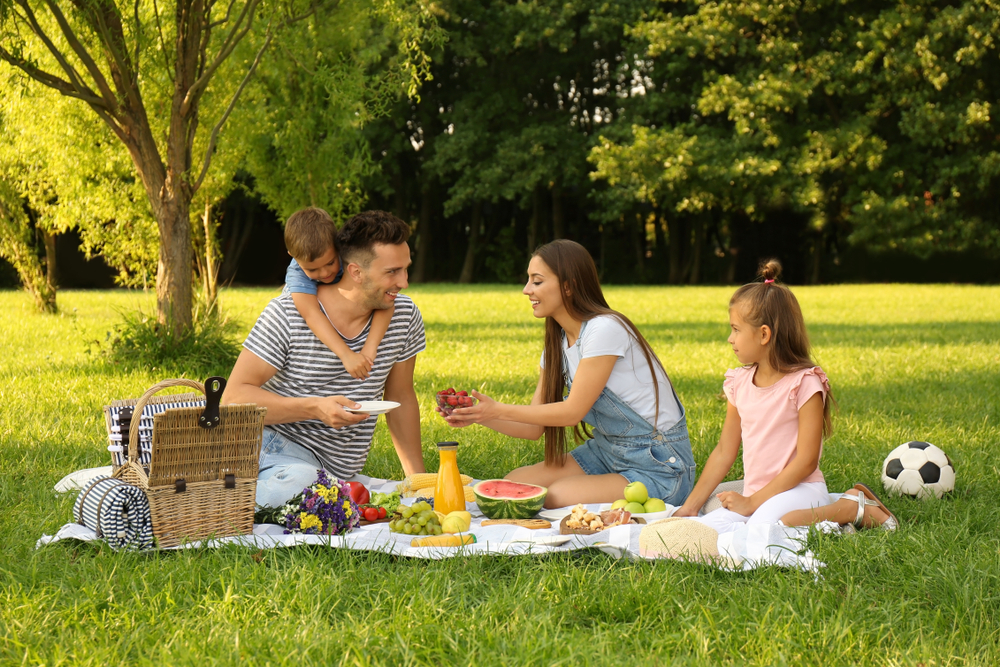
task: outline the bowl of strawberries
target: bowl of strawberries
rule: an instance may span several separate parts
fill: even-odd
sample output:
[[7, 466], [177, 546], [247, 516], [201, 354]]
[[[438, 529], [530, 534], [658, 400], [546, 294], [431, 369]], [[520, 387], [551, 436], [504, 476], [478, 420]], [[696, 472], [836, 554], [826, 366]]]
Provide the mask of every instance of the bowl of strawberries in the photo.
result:
[[462, 407], [470, 407], [476, 404], [476, 399], [468, 395], [468, 391], [456, 391], [453, 387], [437, 392], [436, 397], [437, 405], [445, 415], [450, 415], [454, 409]]

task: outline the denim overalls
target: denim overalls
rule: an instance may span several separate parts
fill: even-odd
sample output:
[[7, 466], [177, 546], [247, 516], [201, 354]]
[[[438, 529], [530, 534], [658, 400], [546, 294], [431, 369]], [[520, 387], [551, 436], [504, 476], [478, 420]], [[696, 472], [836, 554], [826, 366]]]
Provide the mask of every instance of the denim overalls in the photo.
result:
[[[630, 482], [639, 481], [646, 486], [650, 496], [660, 498], [669, 505], [681, 505], [693, 488], [696, 468], [689, 439], [684, 408], [670, 384], [671, 395], [680, 408], [681, 418], [665, 433], [657, 430], [606, 386], [582, 420], [593, 428], [592, 438], [569, 453], [587, 474], [618, 473]], [[568, 361], [563, 350], [563, 368], [567, 389], [572, 384], [568, 376]], [[579, 346], [588, 322], [584, 321], [575, 345]], [[660, 400], [668, 400], [661, 391]]]

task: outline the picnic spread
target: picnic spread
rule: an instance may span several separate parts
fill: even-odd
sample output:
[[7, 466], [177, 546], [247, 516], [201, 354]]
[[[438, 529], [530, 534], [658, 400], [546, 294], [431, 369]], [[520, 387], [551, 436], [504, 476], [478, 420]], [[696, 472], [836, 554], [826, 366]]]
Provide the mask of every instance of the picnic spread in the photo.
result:
[[[203, 384], [190, 380], [163, 380], [135, 400], [115, 401], [105, 412], [112, 466], [75, 471], [56, 484], [56, 492], [77, 492], [72, 522], [39, 539], [35, 548], [63, 540], [105, 541], [114, 549], [167, 549], [212, 547], [235, 544], [258, 549], [316, 545], [430, 559], [478, 555], [534, 555], [594, 548], [618, 558], [691, 560], [733, 572], [772, 564], [816, 573], [823, 565], [805, 547], [810, 528], [767, 524], [744, 524], [734, 531], [721, 534], [699, 522], [670, 516], [676, 508], [648, 496], [642, 483], [630, 484], [619, 503], [544, 509], [546, 488], [502, 480], [477, 481], [459, 472], [455, 454], [458, 443], [440, 442], [441, 464], [439, 473], [412, 475], [402, 482], [359, 475], [340, 481], [317, 469], [317, 480], [281, 508], [273, 508], [268, 523], [254, 523], [257, 468], [265, 410], [254, 405], [219, 405], [226, 379], [214, 376]], [[201, 393], [156, 397], [159, 390], [180, 385]], [[715, 491], [742, 490], [742, 481], [724, 483]], [[822, 532], [839, 532], [839, 525], [827, 521], [816, 526]], [[369, 501], [386, 498], [395, 500], [385, 508]], [[707, 502], [702, 514], [714, 508]]]
[[[466, 510], [473, 516], [468, 533], [477, 537], [474, 543], [458, 547], [412, 547], [411, 536], [391, 532], [386, 522], [358, 526], [343, 535], [286, 534], [283, 526], [272, 524], [255, 524], [250, 534], [201, 540], [166, 547], [170, 549], [213, 547], [236, 544], [256, 549], [266, 549], [311, 545], [385, 553], [412, 558], [436, 559], [482, 555], [534, 555], [565, 552], [583, 549], [596, 549], [616, 558], [657, 560], [642, 553], [641, 538], [643, 529], [669, 525], [699, 524], [678, 519], [642, 524], [619, 525], [591, 534], [560, 535], [559, 521], [551, 522], [551, 528], [531, 528], [515, 523], [496, 523], [484, 516], [475, 503], [466, 503]], [[719, 535], [715, 547], [716, 557], [701, 560], [691, 553], [684, 556], [729, 571], [749, 570], [768, 565], [817, 572], [823, 565], [804, 547], [810, 530], [771, 524], [744, 526], [733, 532]], [[38, 540], [37, 547], [68, 539], [91, 541], [102, 539], [94, 529], [77, 523], [67, 523], [53, 535], [44, 535]], [[392, 493], [401, 482], [357, 475], [349, 481], [361, 482], [373, 493]], [[57, 485], [57, 490], [71, 492], [79, 488], [84, 475], [75, 472]], [[839, 527], [829, 522], [816, 526], [822, 532], [836, 532]], [[90, 470], [90, 474], [110, 472], [110, 468]], [[552, 517], [562, 510], [568, 516], [572, 507], [546, 514]], [[587, 505], [591, 511], [600, 511], [600, 505]], [[417, 499], [406, 498], [402, 503], [411, 504]]]

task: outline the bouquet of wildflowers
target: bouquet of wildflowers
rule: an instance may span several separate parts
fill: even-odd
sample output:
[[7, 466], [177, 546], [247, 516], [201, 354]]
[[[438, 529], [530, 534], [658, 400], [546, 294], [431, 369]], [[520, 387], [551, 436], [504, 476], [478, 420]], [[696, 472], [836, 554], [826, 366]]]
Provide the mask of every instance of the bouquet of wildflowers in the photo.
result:
[[308, 534], [336, 535], [343, 534], [358, 526], [361, 518], [357, 506], [350, 498], [349, 487], [346, 483], [329, 477], [324, 469], [319, 469], [317, 481], [291, 500], [282, 510], [287, 534], [297, 533]]

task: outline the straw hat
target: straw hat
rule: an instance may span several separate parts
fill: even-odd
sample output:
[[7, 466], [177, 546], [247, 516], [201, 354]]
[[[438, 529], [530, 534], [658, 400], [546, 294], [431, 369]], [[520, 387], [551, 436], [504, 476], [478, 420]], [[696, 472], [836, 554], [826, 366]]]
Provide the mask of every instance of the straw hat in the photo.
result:
[[639, 535], [640, 556], [651, 558], [663, 557], [670, 558], [683, 558], [695, 560], [705, 560], [719, 557], [718, 544], [719, 532], [699, 522], [684, 518], [673, 517], [651, 523], [642, 529]]

